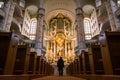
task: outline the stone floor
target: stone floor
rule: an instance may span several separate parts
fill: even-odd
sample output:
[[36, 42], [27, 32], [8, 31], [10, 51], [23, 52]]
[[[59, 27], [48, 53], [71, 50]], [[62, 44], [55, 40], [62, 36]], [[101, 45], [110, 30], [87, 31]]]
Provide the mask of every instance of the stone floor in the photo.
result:
[[85, 79], [79, 78], [68, 76], [49, 76], [45, 77], [34, 79], [32, 80], [87, 80]]

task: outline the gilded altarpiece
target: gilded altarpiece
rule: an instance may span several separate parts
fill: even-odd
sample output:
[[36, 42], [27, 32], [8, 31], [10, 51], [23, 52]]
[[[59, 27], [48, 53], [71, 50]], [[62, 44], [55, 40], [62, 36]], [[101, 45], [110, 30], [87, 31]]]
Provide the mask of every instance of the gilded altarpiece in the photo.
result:
[[46, 58], [49, 63], [54, 63], [52, 64], [56, 63], [59, 58], [59, 57], [63, 57], [65, 64], [69, 63], [73, 61], [75, 56], [74, 49], [74, 43], [76, 42], [74, 42], [76, 38], [75, 39], [74, 29], [72, 27], [71, 22], [69, 18], [64, 16], [63, 14], [59, 13], [56, 17], [52, 18], [49, 23], [49, 27], [47, 29], [45, 38], [46, 42]]

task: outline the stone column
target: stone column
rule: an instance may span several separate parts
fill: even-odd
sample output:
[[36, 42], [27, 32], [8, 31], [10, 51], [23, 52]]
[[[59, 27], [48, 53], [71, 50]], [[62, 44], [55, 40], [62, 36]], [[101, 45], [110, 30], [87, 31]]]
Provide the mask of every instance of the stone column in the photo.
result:
[[[118, 17], [117, 17], [115, 13], [118, 8], [117, 4], [112, 0], [109, 0], [108, 3], [109, 4], [111, 5], [111, 8], [113, 15], [115, 21], [114, 21], [116, 25], [116, 29], [114, 30], [119, 31], [120, 31], [120, 21]], [[107, 6], [106, 5], [106, 7], [107, 7]]]
[[110, 23], [111, 29], [112, 31], [116, 31], [116, 27], [114, 15], [112, 9], [111, 1], [113, 0], [107, 0], [106, 3], [106, 8], [108, 16], [109, 21]]
[[7, 31], [8, 33], [10, 30], [11, 25], [13, 18], [13, 16], [15, 8], [15, 4], [14, 0], [10, 0], [5, 4], [5, 8], [4, 9], [6, 14], [5, 19], [3, 22], [3, 30]]
[[44, 23], [42, 22], [44, 22], [44, 18], [45, 10], [44, 8], [39, 8], [38, 11], [37, 20], [37, 24], [36, 37], [35, 49], [37, 53], [37, 55], [41, 56], [42, 52], [43, 40], [43, 27]]
[[80, 7], [76, 9], [76, 19], [77, 27], [76, 25], [77, 35], [78, 47], [80, 52], [78, 53], [80, 54], [82, 49], [85, 49], [86, 48], [85, 41], [84, 43], [85, 39], [84, 26], [84, 22], [83, 24], [84, 19], [82, 7], [81, 9]]

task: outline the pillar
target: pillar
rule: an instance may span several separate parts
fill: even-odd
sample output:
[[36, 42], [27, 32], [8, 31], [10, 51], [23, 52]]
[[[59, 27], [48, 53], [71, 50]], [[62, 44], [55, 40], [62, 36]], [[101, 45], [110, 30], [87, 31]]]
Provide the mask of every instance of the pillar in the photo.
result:
[[13, 16], [15, 8], [15, 4], [14, 0], [9, 0], [5, 5], [4, 9], [6, 14], [5, 15], [5, 19], [3, 20], [2, 27], [3, 25], [3, 30], [9, 32], [10, 30], [11, 25], [13, 18]]
[[76, 25], [77, 34], [77, 38], [79, 51], [79, 55], [81, 52], [81, 50], [86, 48], [85, 41], [84, 43], [85, 39], [84, 26], [84, 22], [83, 24], [84, 19], [83, 12], [82, 8], [78, 7], [76, 10], [76, 19], [77, 27]]
[[41, 56], [42, 52], [43, 40], [43, 31], [44, 19], [45, 9], [43, 8], [39, 8], [38, 11], [37, 20], [37, 24], [36, 37], [35, 49], [37, 53], [37, 55]]
[[[116, 16], [116, 11], [119, 9], [116, 3], [114, 3], [116, 2], [112, 0], [108, 0], [108, 2], [106, 2], [112, 6], [110, 7], [112, 11], [114, 19], [113, 19], [115, 23], [116, 27], [116, 29], [114, 30], [120, 31], [120, 22], [119, 17]], [[108, 8], [108, 7], [107, 6], [107, 8]]]
[[[118, 21], [120, 20], [117, 20], [116, 16], [115, 18], [115, 9], [116, 11], [115, 7], [116, 9], [115, 5], [112, 0], [107, 0], [106, 3], [106, 8], [108, 16], [108, 17], [110, 24], [112, 32], [113, 31], [117, 31], [115, 30], [119, 29], [119, 23]], [[117, 22], [118, 22], [118, 23], [117, 23]]]

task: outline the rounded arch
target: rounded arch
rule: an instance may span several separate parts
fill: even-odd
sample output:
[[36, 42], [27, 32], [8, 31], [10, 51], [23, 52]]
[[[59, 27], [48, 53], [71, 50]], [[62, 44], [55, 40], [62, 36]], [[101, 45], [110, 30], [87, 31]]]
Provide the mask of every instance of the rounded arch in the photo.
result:
[[69, 18], [71, 20], [72, 26], [74, 24], [75, 20], [75, 15], [71, 12], [67, 10], [63, 9], [57, 9], [55, 10], [54, 10], [50, 12], [45, 15], [45, 20], [47, 23], [47, 25], [49, 21], [53, 18], [59, 14], [57, 13], [60, 13], [64, 15], [64, 16]]
[[45, 8], [46, 12], [45, 11], [46, 14], [50, 12], [58, 9], [58, 10], [61, 9], [67, 10], [75, 14], [75, 9], [77, 8], [74, 0], [68, 0], [70, 1], [66, 0], [47, 0], [45, 4]]
[[31, 18], [31, 21], [36, 20], [37, 22], [37, 19], [35, 18]]
[[32, 18], [30, 21], [30, 28], [29, 37], [31, 40], [35, 40], [36, 31], [37, 25], [37, 19], [36, 18]]

